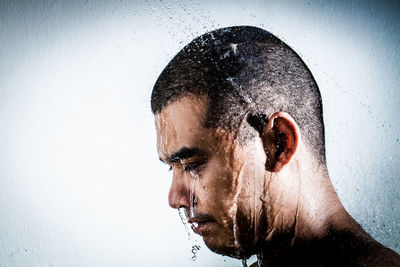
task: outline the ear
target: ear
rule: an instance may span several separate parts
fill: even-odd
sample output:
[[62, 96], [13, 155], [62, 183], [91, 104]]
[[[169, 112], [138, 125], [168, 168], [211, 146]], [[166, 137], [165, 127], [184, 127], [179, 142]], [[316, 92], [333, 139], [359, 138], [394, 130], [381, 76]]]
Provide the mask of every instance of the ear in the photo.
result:
[[285, 112], [277, 112], [270, 116], [268, 120], [268, 124], [262, 128], [262, 132], [260, 133], [267, 158], [266, 163], [266, 170], [273, 172], [278, 172], [291, 161], [297, 150], [300, 139], [300, 131], [298, 125], [290, 115]]

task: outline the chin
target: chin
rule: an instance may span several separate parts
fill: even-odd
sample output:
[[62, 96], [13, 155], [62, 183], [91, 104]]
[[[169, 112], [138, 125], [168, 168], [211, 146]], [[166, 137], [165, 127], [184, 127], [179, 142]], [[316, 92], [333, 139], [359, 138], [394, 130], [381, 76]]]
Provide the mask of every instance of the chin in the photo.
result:
[[234, 240], [228, 240], [224, 242], [216, 237], [210, 236], [206, 236], [208, 237], [203, 237], [204, 242], [209, 249], [215, 253], [225, 256], [227, 256], [240, 259], [245, 257], [249, 257], [240, 247], [236, 247], [234, 243]]
[[237, 248], [233, 246], [219, 246], [215, 244], [208, 242], [204, 241], [206, 245], [209, 249], [215, 253], [225, 256], [233, 257], [236, 258], [240, 258], [238, 251], [237, 253]]
[[214, 225], [206, 231], [201, 232], [204, 242], [209, 249], [215, 253], [222, 255], [240, 259], [247, 258], [256, 253], [256, 241], [253, 229], [251, 225], [246, 216], [244, 216], [239, 210], [237, 214], [238, 222], [238, 226], [237, 230], [238, 238], [236, 245], [232, 227], [222, 227], [219, 225]]

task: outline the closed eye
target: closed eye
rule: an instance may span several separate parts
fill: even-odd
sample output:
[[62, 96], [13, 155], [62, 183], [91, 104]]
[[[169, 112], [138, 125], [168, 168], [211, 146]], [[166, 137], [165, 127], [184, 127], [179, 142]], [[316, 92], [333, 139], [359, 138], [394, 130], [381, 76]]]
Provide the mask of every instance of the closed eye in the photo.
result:
[[184, 171], [187, 172], [197, 172], [201, 169], [199, 168], [206, 162], [194, 162], [196, 163], [188, 164], [185, 166], [184, 167]]

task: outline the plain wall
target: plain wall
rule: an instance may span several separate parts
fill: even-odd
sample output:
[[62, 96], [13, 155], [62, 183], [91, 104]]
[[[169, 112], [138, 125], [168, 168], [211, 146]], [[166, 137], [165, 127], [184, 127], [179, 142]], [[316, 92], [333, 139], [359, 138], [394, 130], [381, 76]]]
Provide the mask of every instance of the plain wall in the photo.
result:
[[314, 75], [322, 93], [326, 131], [328, 166], [333, 183], [344, 205], [353, 217], [375, 238], [400, 253], [400, 121], [400, 68], [400, 5], [398, 1], [202, 1], [55, 1], [0, 1], [0, 266], [241, 266], [241, 262], [211, 253], [197, 237], [202, 247], [195, 262], [190, 261], [192, 240], [188, 240], [177, 212], [168, 207], [167, 198], [171, 178], [166, 166], [159, 163], [155, 143], [155, 133], [149, 101], [152, 87], [158, 75], [173, 56], [193, 38], [207, 31], [231, 25], [254, 25], [274, 33], [300, 54]]

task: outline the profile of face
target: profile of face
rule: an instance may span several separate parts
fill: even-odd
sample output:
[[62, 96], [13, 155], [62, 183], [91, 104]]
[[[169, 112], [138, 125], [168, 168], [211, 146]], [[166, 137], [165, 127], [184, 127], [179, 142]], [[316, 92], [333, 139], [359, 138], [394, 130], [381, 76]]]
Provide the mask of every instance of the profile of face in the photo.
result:
[[262, 204], [266, 158], [261, 139], [254, 138], [244, 144], [239, 144], [230, 132], [223, 129], [207, 128], [203, 126], [207, 104], [207, 97], [185, 96], [170, 104], [155, 116], [158, 154], [161, 160], [171, 166], [172, 173], [172, 182], [169, 194], [169, 203], [172, 208], [184, 208], [195, 233], [202, 236], [206, 245], [216, 253], [237, 257], [243, 257], [242, 253], [249, 250], [257, 243], [261, 226], [259, 222], [262, 215]]

